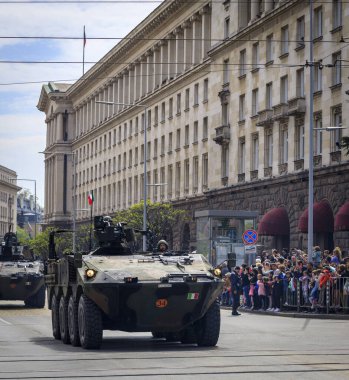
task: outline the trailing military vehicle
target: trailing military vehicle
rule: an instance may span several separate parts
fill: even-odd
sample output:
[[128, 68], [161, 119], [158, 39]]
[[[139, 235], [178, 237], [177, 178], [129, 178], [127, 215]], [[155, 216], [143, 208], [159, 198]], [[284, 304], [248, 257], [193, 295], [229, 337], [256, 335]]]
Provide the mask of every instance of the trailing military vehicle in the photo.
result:
[[17, 239], [17, 235], [10, 230], [4, 235], [4, 239], [0, 247], [0, 300], [23, 300], [26, 306], [30, 307], [43, 308], [45, 305], [45, 300], [46, 296], [44, 279], [43, 266], [42, 262], [38, 261], [25, 259], [22, 253], [22, 246], [20, 246]]
[[54, 235], [60, 231], [52, 232], [50, 236], [50, 246], [45, 278], [48, 296], [48, 306], [51, 310], [53, 335], [55, 339], [61, 339], [65, 344], [80, 345], [85, 349], [99, 348], [102, 343], [103, 330], [118, 330], [130, 332], [151, 332], [155, 338], [164, 338], [168, 340], [196, 344], [200, 346], [215, 346], [218, 340], [220, 329], [220, 309], [217, 299], [221, 292], [223, 285], [218, 273], [201, 254], [180, 254], [171, 252], [159, 253], [149, 253], [145, 252], [132, 254], [128, 244], [134, 241], [134, 230], [126, 227], [125, 223], [113, 223], [110, 217], [99, 216], [94, 218], [94, 234], [100, 245], [97, 249], [87, 254], [77, 252], [58, 258], [55, 251]]

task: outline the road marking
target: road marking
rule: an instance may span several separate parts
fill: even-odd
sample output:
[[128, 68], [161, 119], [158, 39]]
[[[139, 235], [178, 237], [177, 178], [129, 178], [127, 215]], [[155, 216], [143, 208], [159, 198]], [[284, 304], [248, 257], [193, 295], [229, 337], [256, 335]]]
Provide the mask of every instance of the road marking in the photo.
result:
[[2, 323], [9, 325], [13, 325], [11, 323], [1, 318], [0, 317], [0, 322], [4, 322]]

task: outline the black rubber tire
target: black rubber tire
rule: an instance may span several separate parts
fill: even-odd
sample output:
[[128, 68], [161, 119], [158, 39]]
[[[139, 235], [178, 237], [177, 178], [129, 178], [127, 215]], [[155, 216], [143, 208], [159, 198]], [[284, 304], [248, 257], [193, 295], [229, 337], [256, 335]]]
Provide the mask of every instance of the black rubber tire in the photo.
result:
[[197, 343], [197, 339], [194, 327], [192, 326], [190, 327], [189, 327], [182, 332], [181, 341], [182, 344], [193, 344]]
[[46, 292], [46, 288], [43, 284], [35, 294], [28, 298], [24, 301], [26, 307], [43, 308], [44, 308], [45, 304]]
[[60, 299], [59, 306], [59, 324], [61, 339], [64, 344], [69, 344], [70, 342], [68, 324], [68, 302], [67, 298], [62, 295]]
[[203, 317], [198, 321], [194, 324], [196, 334], [197, 342], [198, 346], [205, 346], [207, 347], [216, 345], [218, 341], [220, 330], [220, 307], [218, 301], [215, 301], [211, 306]]
[[80, 346], [80, 342], [78, 324], [78, 302], [74, 301], [74, 299], [72, 295], [71, 295], [68, 302], [68, 330], [69, 334], [70, 342], [73, 346]]
[[52, 330], [53, 336], [56, 340], [60, 340], [61, 338], [59, 324], [59, 305], [57, 296], [54, 294], [53, 293], [51, 304], [51, 312]]
[[101, 312], [95, 303], [84, 295], [82, 295], [79, 300], [78, 309], [78, 325], [80, 342], [82, 347], [86, 349], [95, 349], [100, 348], [102, 342], [103, 332]]

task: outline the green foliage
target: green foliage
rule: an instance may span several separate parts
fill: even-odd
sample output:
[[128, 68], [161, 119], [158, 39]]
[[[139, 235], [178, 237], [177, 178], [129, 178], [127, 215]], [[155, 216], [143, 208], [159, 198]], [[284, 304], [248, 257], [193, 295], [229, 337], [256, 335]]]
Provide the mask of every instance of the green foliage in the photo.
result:
[[29, 245], [29, 243], [31, 239], [30, 235], [26, 232], [26, 230], [17, 226], [17, 238], [20, 245], [25, 246]]
[[341, 143], [341, 148], [345, 149], [346, 150], [345, 154], [348, 155], [349, 155], [349, 136], [344, 136], [343, 138], [342, 136]]
[[[50, 227], [41, 233], [37, 234], [36, 238], [29, 241], [28, 244], [33, 253], [38, 256], [45, 260], [48, 256], [49, 244], [49, 236], [50, 232], [57, 229]], [[56, 252], [58, 256], [68, 253], [71, 253], [73, 248], [73, 234], [68, 232], [68, 233], [55, 234], [55, 246]], [[77, 228], [76, 237], [76, 250], [88, 252], [90, 244], [90, 225], [82, 225]], [[92, 247], [94, 242], [92, 233]]]
[[[172, 236], [172, 231], [176, 225], [188, 221], [188, 216], [185, 210], [176, 209], [169, 203], [158, 203], [160, 202], [153, 203], [148, 200], [147, 205], [147, 228], [160, 238]], [[143, 210], [144, 202], [139, 202], [141, 203], [135, 204], [128, 209], [119, 211], [115, 214], [114, 222], [126, 222], [128, 226], [133, 228], [142, 229], [143, 225]]]

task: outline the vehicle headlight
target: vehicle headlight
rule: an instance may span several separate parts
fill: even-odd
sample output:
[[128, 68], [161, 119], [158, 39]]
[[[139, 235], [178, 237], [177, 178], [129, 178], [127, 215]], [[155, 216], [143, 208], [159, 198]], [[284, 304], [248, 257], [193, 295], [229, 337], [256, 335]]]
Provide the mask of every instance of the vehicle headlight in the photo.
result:
[[216, 276], [220, 276], [221, 274], [221, 270], [219, 268], [215, 268], [217, 269], [214, 269], [214, 273]]
[[86, 269], [85, 274], [87, 278], [92, 278], [96, 275], [96, 271], [93, 269]]

